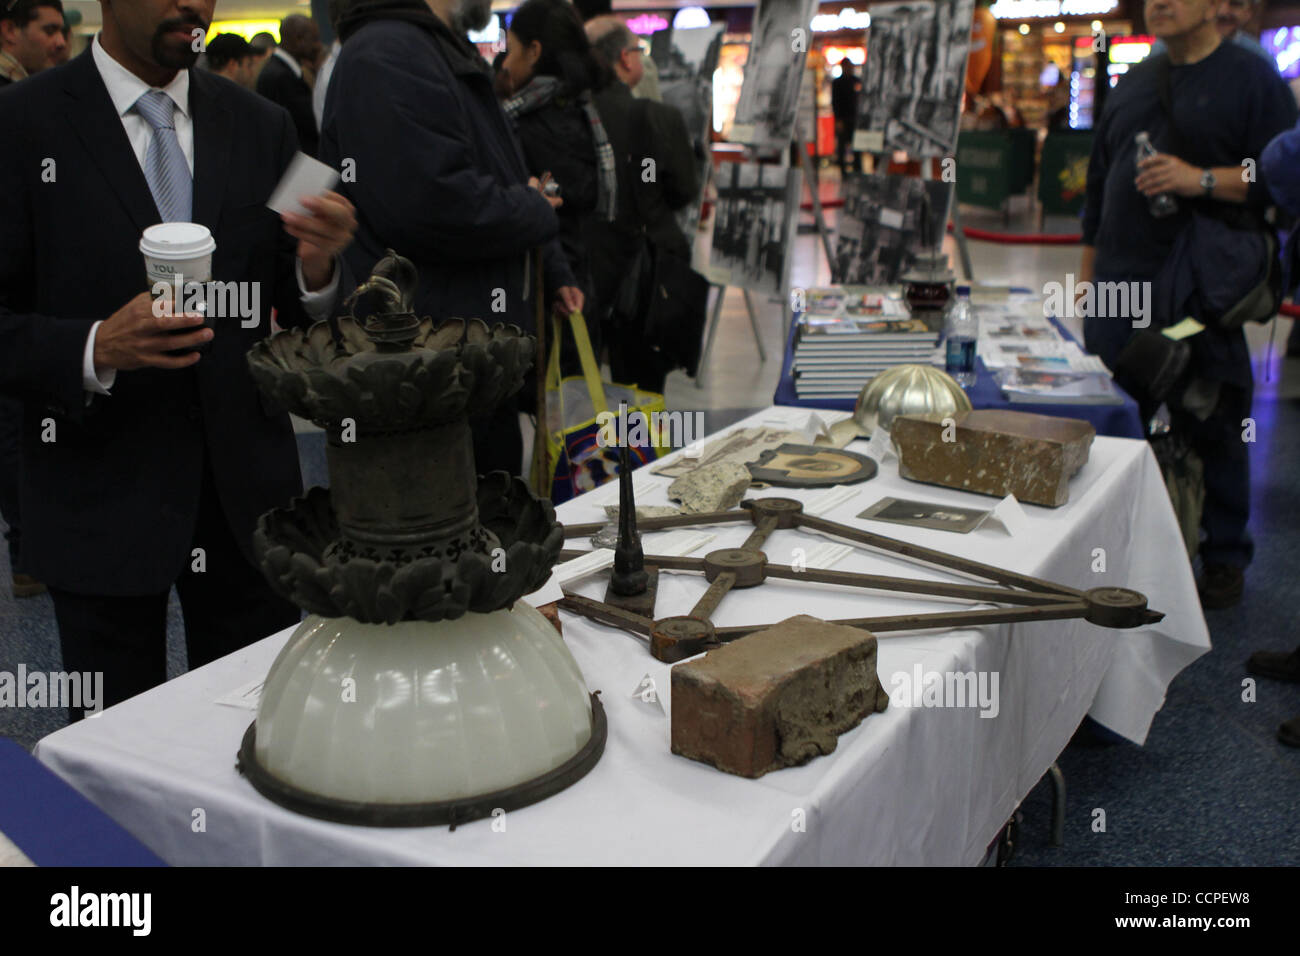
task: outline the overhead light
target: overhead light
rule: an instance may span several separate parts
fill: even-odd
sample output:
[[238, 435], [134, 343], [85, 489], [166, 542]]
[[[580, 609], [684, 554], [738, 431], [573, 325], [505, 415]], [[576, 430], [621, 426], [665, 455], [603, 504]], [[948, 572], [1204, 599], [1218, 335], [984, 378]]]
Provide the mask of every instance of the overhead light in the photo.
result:
[[1023, 36], [1027, 36], [1030, 32], [1030, 28], [1028, 24], [1024, 24], [1022, 23], [1019, 27], [1019, 33]]
[[493, 14], [486, 27], [480, 31], [469, 31], [468, 36], [471, 42], [478, 43], [492, 44], [501, 39], [500, 18], [497, 14]]
[[1054, 31], [1058, 34], [1062, 34], [1065, 30], [1065, 23], [1059, 21], [1054, 24]]
[[1103, 23], [1099, 20], [1093, 20], [1090, 25], [1093, 32], [1100, 32], [1103, 28]]
[[710, 17], [704, 8], [697, 6], [682, 7], [673, 18], [672, 25], [674, 30], [687, 30], [707, 27], [711, 25]]

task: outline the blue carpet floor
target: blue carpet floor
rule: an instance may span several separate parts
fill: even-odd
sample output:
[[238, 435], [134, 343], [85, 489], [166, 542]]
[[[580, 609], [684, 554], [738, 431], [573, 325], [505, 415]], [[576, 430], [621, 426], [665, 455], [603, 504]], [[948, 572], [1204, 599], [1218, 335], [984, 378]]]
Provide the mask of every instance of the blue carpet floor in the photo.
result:
[[[1300, 751], [1283, 747], [1274, 739], [1278, 723], [1300, 713], [1300, 686], [1259, 680], [1254, 704], [1243, 702], [1244, 660], [1254, 649], [1288, 649], [1300, 643], [1295, 608], [1300, 607], [1300, 579], [1295, 572], [1300, 513], [1295, 500], [1300, 472], [1300, 400], [1273, 385], [1260, 387], [1255, 407], [1259, 427], [1253, 465], [1253, 526], [1258, 548], [1240, 607], [1207, 615], [1215, 649], [1174, 679], [1164, 709], [1157, 715], [1146, 746], [1072, 744], [1058, 760], [1067, 781], [1065, 844], [1059, 848], [1050, 846], [1050, 786], [1042, 782], [1023, 803], [1019, 843], [1012, 865], [1293, 865], [1300, 861], [1300, 829], [1295, 826], [1295, 809], [1300, 803]], [[21, 660], [29, 670], [59, 670], [61, 661], [49, 598], [14, 601], [6, 587], [0, 589], [0, 669], [13, 671]], [[61, 711], [0, 709], [0, 733], [28, 747], [64, 723]], [[298, 435], [305, 484], [327, 484], [322, 434]], [[169, 623], [169, 674], [184, 671], [184, 651], [179, 608], [173, 599]], [[711, 433], [749, 413], [745, 409], [708, 412], [706, 426]], [[1105, 832], [1094, 832], [1095, 810], [1105, 810]], [[9, 581], [8, 561], [0, 548], [0, 581]], [[1300, 380], [1300, 362], [1291, 361], [1287, 373]]]

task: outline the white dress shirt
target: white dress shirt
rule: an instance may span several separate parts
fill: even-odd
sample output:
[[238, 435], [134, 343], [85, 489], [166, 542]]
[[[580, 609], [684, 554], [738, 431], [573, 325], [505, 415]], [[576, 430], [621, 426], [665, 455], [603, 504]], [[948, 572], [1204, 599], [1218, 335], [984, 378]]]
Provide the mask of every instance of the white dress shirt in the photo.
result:
[[[120, 64], [103, 47], [100, 35], [96, 34], [92, 46], [92, 57], [120, 119], [137, 160], [143, 172], [147, 150], [153, 136], [153, 130], [145, 119], [133, 109], [142, 94], [154, 88]], [[161, 89], [173, 100], [177, 108], [173, 115], [175, 131], [192, 176], [194, 169], [194, 145], [193, 122], [189, 110], [189, 72], [181, 69], [169, 84]], [[96, 334], [101, 321], [91, 327], [83, 354], [83, 386], [88, 393], [108, 394], [115, 380], [116, 370], [111, 368], [99, 373], [93, 361]], [[333, 278], [327, 287], [315, 292], [306, 292], [299, 261], [296, 271], [303, 307], [316, 321], [325, 319], [337, 288], [339, 267], [336, 259]]]
[[317, 73], [312, 99], [313, 110], [317, 124], [317, 129], [323, 131], [323, 113], [329, 80], [341, 49], [341, 43], [336, 39], [331, 46], [328, 56]]
[[290, 66], [291, 69], [300, 80], [303, 76], [302, 68], [297, 60], [277, 45], [272, 51], [272, 55], [277, 57]]

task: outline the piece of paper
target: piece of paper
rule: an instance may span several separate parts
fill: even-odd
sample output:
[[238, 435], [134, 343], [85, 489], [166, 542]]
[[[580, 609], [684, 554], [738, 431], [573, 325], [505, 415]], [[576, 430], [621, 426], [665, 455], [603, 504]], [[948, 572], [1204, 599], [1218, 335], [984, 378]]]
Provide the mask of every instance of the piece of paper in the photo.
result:
[[666, 716], [654, 678], [648, 673], [646, 673], [630, 696], [648, 708], [657, 711], [659, 716]]
[[849, 501], [861, 492], [862, 487], [844, 486], [840, 485], [825, 489], [816, 493], [804, 506], [803, 510], [805, 514], [820, 517]]
[[1022, 536], [1028, 530], [1029, 518], [1014, 495], [1007, 495], [990, 513], [992, 517], [998, 520], [1011, 536]]
[[1176, 324], [1162, 330], [1162, 334], [1175, 341], [1190, 337], [1204, 330], [1205, 326], [1192, 317], [1187, 317]]
[[265, 205], [278, 213], [292, 213], [306, 216], [309, 212], [298, 200], [303, 196], [316, 196], [333, 188], [339, 181], [339, 173], [327, 165], [299, 151], [295, 156]]
[[521, 598], [525, 603], [538, 607], [556, 602], [563, 597], [563, 585], [580, 578], [612, 567], [614, 562], [614, 549], [601, 548], [555, 566], [548, 581], [542, 588]]
[[225, 694], [215, 700], [216, 704], [255, 711], [259, 708], [260, 697], [265, 683], [265, 678], [259, 678]]
[[885, 208], [881, 208], [879, 215], [879, 220], [881, 224], [889, 228], [898, 229], [903, 228], [904, 220], [904, 216], [901, 211]]
[[805, 568], [822, 569], [829, 569], [849, 555], [853, 553], [855, 549], [849, 545], [823, 542], [805, 550], [804, 563]]
[[647, 542], [643, 536], [643, 548], [647, 562], [653, 564], [652, 555], [673, 556], [685, 556], [697, 550], [714, 539], [716, 535], [711, 533], [688, 529], [680, 529], [657, 537], [653, 542]]
[[868, 457], [876, 461], [878, 465], [882, 465], [888, 459], [897, 457], [887, 429], [877, 426], [873, 431], [864, 454]]
[[813, 443], [820, 437], [830, 438], [830, 430], [828, 425], [818, 413], [812, 411], [800, 430], [809, 444]]

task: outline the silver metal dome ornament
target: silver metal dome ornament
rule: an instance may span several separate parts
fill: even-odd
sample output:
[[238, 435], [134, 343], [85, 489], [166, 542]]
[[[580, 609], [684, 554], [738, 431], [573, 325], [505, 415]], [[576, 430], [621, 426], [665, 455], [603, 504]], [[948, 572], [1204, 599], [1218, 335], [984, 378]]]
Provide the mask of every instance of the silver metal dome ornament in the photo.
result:
[[941, 370], [930, 365], [906, 364], [896, 366], [878, 374], [865, 385], [859, 394], [854, 411], [854, 420], [863, 432], [869, 434], [878, 426], [888, 429], [897, 415], [929, 412], [950, 413], [972, 409], [971, 402], [962, 387], [950, 376]]

